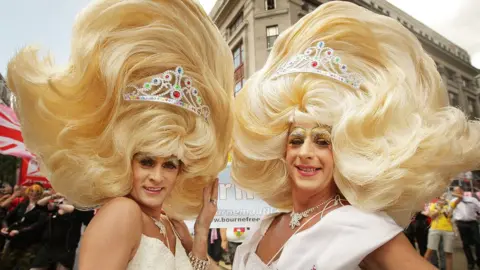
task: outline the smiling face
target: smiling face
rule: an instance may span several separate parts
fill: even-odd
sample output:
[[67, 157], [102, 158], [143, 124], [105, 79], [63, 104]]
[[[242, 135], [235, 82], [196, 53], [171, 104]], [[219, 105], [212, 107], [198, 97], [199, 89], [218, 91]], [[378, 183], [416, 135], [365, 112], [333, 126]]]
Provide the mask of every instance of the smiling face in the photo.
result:
[[161, 208], [164, 201], [173, 188], [179, 173], [181, 161], [175, 157], [162, 158], [149, 156], [148, 154], [139, 153], [134, 156], [132, 161], [133, 177], [133, 187], [130, 196], [143, 207], [154, 209]]
[[44, 189], [39, 185], [35, 184], [26, 189], [26, 193], [30, 201], [31, 202], [35, 202], [41, 199]]
[[296, 122], [291, 125], [287, 142], [286, 159], [287, 169], [292, 182], [292, 189], [303, 197], [310, 197], [315, 195], [321, 191], [333, 185], [333, 174], [334, 162], [331, 147], [330, 128], [326, 126], [320, 126], [312, 122]]

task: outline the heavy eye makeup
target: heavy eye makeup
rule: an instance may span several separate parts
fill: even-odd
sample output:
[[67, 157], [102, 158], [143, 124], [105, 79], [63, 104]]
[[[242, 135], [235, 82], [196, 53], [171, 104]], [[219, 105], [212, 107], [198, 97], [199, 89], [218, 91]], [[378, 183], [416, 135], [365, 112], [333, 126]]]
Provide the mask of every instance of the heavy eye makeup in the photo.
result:
[[[331, 144], [330, 133], [323, 127], [318, 127], [314, 128], [309, 132], [311, 137], [312, 141], [320, 147], [327, 147]], [[301, 128], [294, 128], [290, 134], [289, 137], [288, 143], [293, 146], [298, 146], [303, 144], [307, 135], [307, 133], [305, 129]]]
[[304, 140], [305, 140], [306, 132], [303, 128], [294, 128], [290, 134], [289, 137], [288, 141], [290, 145], [299, 145], [303, 144]]
[[[157, 158], [154, 157], [147, 154], [139, 153], [134, 156], [135, 161], [139, 163], [142, 167], [147, 168], [152, 168], [156, 166], [157, 166], [158, 162]], [[161, 164], [163, 168], [175, 170], [175, 169], [179, 168], [180, 164], [180, 160], [178, 158], [171, 156], [173, 157], [166, 158], [162, 164]]]
[[311, 134], [314, 143], [315, 143], [321, 147], [328, 147], [331, 143], [330, 133], [328, 131], [321, 127], [317, 127], [317, 128], [312, 129]]
[[174, 170], [179, 168], [181, 163], [179, 159], [175, 157], [170, 157], [161, 165], [165, 168]]

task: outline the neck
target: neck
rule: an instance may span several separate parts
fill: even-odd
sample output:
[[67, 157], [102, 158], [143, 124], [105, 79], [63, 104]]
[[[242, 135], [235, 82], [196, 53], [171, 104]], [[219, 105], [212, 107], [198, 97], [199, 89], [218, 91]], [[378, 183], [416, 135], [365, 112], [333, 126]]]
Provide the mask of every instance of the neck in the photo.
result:
[[29, 204], [36, 204], [38, 200], [36, 199], [34, 199], [30, 198], [29, 200]]
[[297, 213], [302, 212], [310, 208], [317, 206], [330, 200], [336, 195], [338, 194], [337, 189], [335, 185], [331, 185], [331, 186], [324, 189], [310, 196], [305, 196], [305, 192], [300, 192], [296, 189], [292, 189], [292, 193], [293, 211]]
[[142, 211], [143, 212], [150, 217], [154, 218], [156, 220], [160, 220], [161, 217], [163, 213], [162, 208], [161, 206], [153, 208], [141, 205], [140, 206], [140, 207]]

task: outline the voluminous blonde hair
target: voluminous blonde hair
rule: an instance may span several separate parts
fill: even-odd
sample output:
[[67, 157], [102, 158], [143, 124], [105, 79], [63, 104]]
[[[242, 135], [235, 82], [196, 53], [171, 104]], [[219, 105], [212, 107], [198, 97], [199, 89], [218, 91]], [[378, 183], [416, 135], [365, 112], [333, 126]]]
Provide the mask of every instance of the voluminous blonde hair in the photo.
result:
[[[17, 108], [26, 145], [33, 152], [38, 155], [45, 171], [55, 190], [67, 196], [69, 200], [78, 205], [89, 206], [101, 204], [111, 198], [128, 195], [132, 187], [132, 172], [131, 161], [135, 153], [142, 152], [158, 156], [176, 155], [184, 163], [174, 189], [164, 205], [167, 214], [185, 218], [197, 214], [202, 204], [202, 191], [226, 165], [233, 124], [233, 66], [232, 53], [216, 27], [198, 3], [192, 0], [103, 0], [95, 1], [80, 14], [74, 26], [70, 61], [66, 68], [55, 67], [49, 57], [40, 61], [35, 48], [25, 48], [12, 59], [8, 66], [8, 84], [17, 97]], [[182, 66], [211, 112], [207, 123], [203, 118], [182, 108], [163, 103], [131, 101], [123, 101], [123, 94], [132, 91], [126, 86], [149, 81], [155, 75], [178, 66]]]
[[[332, 146], [335, 164], [334, 180], [340, 191], [352, 205], [371, 211], [385, 210], [400, 223], [407, 221], [410, 212], [420, 208], [423, 203], [443, 191], [456, 174], [480, 167], [480, 122], [467, 120], [461, 110], [448, 106], [448, 96], [434, 62], [427, 54], [413, 34], [393, 19], [375, 14], [352, 3], [340, 2], [331, 2], [321, 6], [281, 34], [274, 45], [265, 66], [251, 78], [236, 99], [232, 176], [241, 187], [256, 192], [272, 206], [287, 210], [292, 208], [291, 191], [288, 174], [284, 160], [289, 126], [292, 115], [306, 114], [322, 124], [331, 126]], [[292, 56], [299, 54], [318, 41], [322, 41], [335, 52], [348, 67], [349, 72], [357, 72], [365, 78], [359, 90], [331, 78], [316, 74], [296, 73], [272, 79], [275, 70]]]

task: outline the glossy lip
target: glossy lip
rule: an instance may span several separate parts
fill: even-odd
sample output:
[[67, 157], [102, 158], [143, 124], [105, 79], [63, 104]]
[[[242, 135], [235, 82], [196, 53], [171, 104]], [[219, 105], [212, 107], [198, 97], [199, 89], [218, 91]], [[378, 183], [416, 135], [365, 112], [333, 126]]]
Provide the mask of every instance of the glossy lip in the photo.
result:
[[[296, 168], [298, 173], [302, 176], [307, 177], [311, 177], [316, 175], [322, 168], [318, 168], [313, 166], [299, 165], [295, 165], [295, 169]], [[301, 169], [314, 169], [314, 171], [310, 172], [304, 171]]]
[[[143, 187], [144, 191], [149, 194], [157, 194], [161, 193], [164, 189], [163, 187]], [[153, 188], [158, 190], [150, 190], [147, 188]]]

